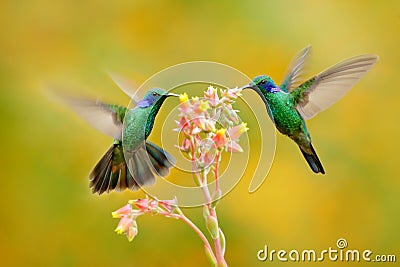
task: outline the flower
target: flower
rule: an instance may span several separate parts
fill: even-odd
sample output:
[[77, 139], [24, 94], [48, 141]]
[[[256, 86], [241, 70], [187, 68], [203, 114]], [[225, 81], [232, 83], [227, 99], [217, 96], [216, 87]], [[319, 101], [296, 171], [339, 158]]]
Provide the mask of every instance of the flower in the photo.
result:
[[208, 102], [207, 101], [201, 100], [200, 102], [199, 109], [202, 113], [203, 112], [207, 111], [210, 107]]
[[198, 116], [193, 119], [193, 123], [202, 130], [205, 130], [205, 124], [206, 118], [205, 120], [204, 116]]
[[175, 197], [174, 199], [170, 200], [161, 200], [159, 201], [159, 205], [166, 210], [171, 213], [176, 209], [177, 205], [177, 198]]
[[134, 205], [138, 208], [141, 213], [149, 212], [150, 211], [154, 211], [157, 206], [157, 202], [154, 200], [150, 199], [146, 197], [146, 198], [134, 200], [130, 200], [129, 203]]
[[182, 142], [182, 146], [177, 146], [176, 144], [176, 147], [180, 150], [184, 152], [189, 152], [191, 147], [191, 143], [190, 143], [189, 139], [185, 138], [184, 139]]
[[225, 90], [221, 90], [221, 96], [224, 97], [228, 98], [233, 100], [238, 98], [237, 97], [241, 96], [241, 92], [243, 90], [237, 87], [236, 87], [234, 88], [233, 88]]
[[222, 129], [217, 130], [214, 137], [213, 136], [213, 140], [218, 148], [224, 147], [225, 146], [227, 141], [226, 134], [226, 129], [224, 128], [220, 128]]
[[134, 217], [128, 216], [123, 216], [120, 221], [115, 231], [118, 234], [125, 234], [127, 237], [129, 242], [131, 242], [138, 233], [138, 230], [136, 221]]
[[188, 97], [187, 93], [183, 93], [185, 94], [180, 94], [179, 98], [180, 104], [179, 110], [184, 113], [187, 113], [191, 111], [190, 102], [188, 99]]
[[182, 130], [186, 130], [186, 129], [190, 128], [190, 124], [186, 116], [182, 116], [179, 121], [175, 121], [178, 127], [176, 130], [178, 131]]
[[193, 97], [192, 99], [193, 111], [197, 114], [202, 114], [209, 109], [209, 105], [208, 101], [202, 100], [199, 101], [199, 97]]
[[[138, 229], [136, 225], [136, 227], [135, 226], [131, 226], [130, 228], [129, 226], [127, 233], [126, 231], [126, 235], [127, 237], [129, 242], [131, 242], [138, 233]], [[135, 223], [136, 224], [136, 221], [134, 221]]]
[[115, 218], [122, 218], [124, 216], [130, 216], [132, 213], [132, 208], [131, 204], [128, 204], [113, 212], [112, 213], [112, 217]]
[[131, 204], [128, 204], [113, 212], [112, 213], [113, 218], [120, 218], [120, 220], [115, 230], [116, 234], [125, 234], [130, 242], [131, 241], [132, 241], [137, 234], [138, 232], [136, 220], [137, 216], [138, 216], [143, 213], [139, 212], [141, 211], [133, 210]]
[[[216, 156], [217, 150], [225, 150], [231, 152], [242, 152], [243, 150], [239, 144], [239, 140], [241, 135], [248, 130], [247, 125], [241, 121], [238, 115], [238, 110], [235, 110], [232, 106], [237, 98], [241, 95], [241, 89], [238, 88], [219, 90], [210, 85], [204, 93], [204, 99], [196, 96], [190, 99], [186, 93], [180, 95], [180, 108], [179, 121], [176, 121], [177, 125], [177, 129], [183, 136], [181, 143], [177, 148], [186, 153], [190, 160], [194, 162], [198, 169], [204, 171], [208, 172], [210, 167], [216, 163]], [[208, 140], [212, 142], [212, 147], [205, 141]]]
[[198, 158], [198, 163], [202, 168], [206, 168], [210, 167], [213, 163], [215, 159], [216, 153], [216, 147], [215, 142], [211, 139], [203, 139], [199, 146], [200, 152], [200, 154]]
[[119, 234], [122, 234], [126, 232], [133, 224], [133, 218], [130, 216], [124, 216], [126, 215], [122, 216], [115, 231], [116, 232]]
[[208, 100], [211, 105], [211, 106], [216, 107], [219, 103], [219, 97], [217, 93], [217, 89], [210, 85], [208, 88], [208, 89], [204, 94], [205, 97], [209, 99]]
[[179, 97], [179, 99], [181, 104], [187, 102], [188, 100], [188, 96], [186, 92], [184, 94], [180, 94]]
[[247, 127], [247, 123], [242, 122], [242, 123], [231, 128], [226, 131], [228, 131], [228, 135], [230, 139], [237, 141], [243, 133], [248, 131], [250, 129], [248, 128]]
[[233, 140], [229, 140], [227, 143], [227, 149], [228, 151], [233, 153], [236, 152], [243, 152], [243, 150], [241, 146], [235, 141]]
[[[112, 215], [115, 218], [121, 218], [115, 230], [116, 234], [125, 234], [129, 241], [132, 241], [138, 233], [138, 228], [136, 220], [137, 217], [146, 213], [156, 214], [160, 214], [169, 217], [173, 217], [175, 210], [178, 206], [176, 198], [169, 200], [162, 200], [150, 199], [147, 197], [143, 199], [130, 200], [128, 204], [121, 208], [113, 212]], [[138, 209], [133, 209], [131, 205], [135, 205]]]

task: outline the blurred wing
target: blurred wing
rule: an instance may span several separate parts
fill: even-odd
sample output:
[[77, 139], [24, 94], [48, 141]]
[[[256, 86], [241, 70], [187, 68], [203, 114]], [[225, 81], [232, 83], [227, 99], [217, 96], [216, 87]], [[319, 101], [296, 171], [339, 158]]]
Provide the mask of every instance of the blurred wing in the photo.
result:
[[62, 98], [67, 104], [71, 106], [73, 110], [77, 113], [87, 122], [95, 128], [107, 135], [112, 137], [117, 140], [121, 140], [123, 123], [123, 119], [127, 108], [121, 106], [115, 105], [110, 105], [102, 102], [85, 99], [76, 97], [66, 96], [62, 96]]
[[305, 72], [305, 68], [306, 64], [308, 61], [311, 49], [311, 46], [309, 45], [298, 53], [292, 60], [289, 65], [284, 79], [281, 85], [280, 84], [280, 89], [284, 91], [285, 92], [289, 92], [291, 91], [299, 85], [303, 80], [304, 82], [303, 76]]
[[130, 97], [131, 101], [132, 101], [136, 104], [140, 99], [139, 100], [137, 94], [136, 96], [137, 87], [133, 86], [131, 82], [121, 76], [109, 71], [108, 73], [111, 78], [116, 85], [127, 95]]
[[[333, 66], [307, 81], [294, 90], [292, 93], [300, 93], [300, 97], [298, 102], [297, 109], [304, 119], [310, 119], [320, 112], [326, 109], [336, 102], [346, 94], [373, 66], [378, 61], [378, 56], [374, 55], [362, 55], [360, 56], [354, 57], [339, 63]], [[304, 88], [304, 85], [312, 81], [314, 80], [308, 88]]]

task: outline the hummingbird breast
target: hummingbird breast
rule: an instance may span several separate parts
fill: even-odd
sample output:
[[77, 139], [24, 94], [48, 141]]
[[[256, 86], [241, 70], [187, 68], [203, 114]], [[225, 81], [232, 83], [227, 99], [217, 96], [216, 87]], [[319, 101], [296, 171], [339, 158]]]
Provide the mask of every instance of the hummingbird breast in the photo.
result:
[[144, 142], [147, 138], [146, 133], [146, 125], [149, 119], [150, 108], [139, 108], [137, 107], [127, 111], [125, 117], [124, 124], [123, 137], [122, 139], [124, 148], [129, 150], [134, 151], [144, 144]]
[[294, 105], [290, 95], [282, 92], [277, 93], [271, 93], [267, 100], [268, 105], [271, 112], [272, 118], [275, 125], [279, 132], [292, 138], [293, 140], [296, 135], [307, 132], [304, 121]]

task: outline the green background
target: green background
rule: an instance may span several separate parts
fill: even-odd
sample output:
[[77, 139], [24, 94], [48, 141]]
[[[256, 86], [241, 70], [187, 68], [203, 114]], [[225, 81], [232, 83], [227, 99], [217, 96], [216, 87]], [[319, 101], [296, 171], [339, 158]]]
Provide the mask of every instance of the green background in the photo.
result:
[[[316, 73], [345, 58], [364, 53], [376, 53], [380, 58], [378, 64], [337, 104], [308, 122], [314, 145], [327, 172], [325, 176], [312, 174], [295, 144], [278, 134], [276, 157], [267, 180], [255, 194], [248, 194], [247, 189], [251, 177], [244, 177], [238, 185], [219, 205], [219, 218], [227, 239], [227, 261], [232, 266], [282, 266], [280, 262], [258, 262], [256, 252], [266, 244], [272, 249], [320, 249], [335, 248], [337, 238], [346, 238], [350, 249], [370, 249], [376, 254], [395, 254], [400, 262], [399, 157], [399, 117], [398, 106], [399, 90], [400, 4], [396, 1], [223, 1], [217, 3], [200, 1], [142, 1], [0, 1], [0, 116], [2, 124], [0, 239], [1, 266], [204, 266], [208, 264], [200, 239], [182, 222], [155, 216], [139, 218], [139, 235], [132, 243], [112, 232], [118, 221], [111, 218], [110, 212], [125, 204], [128, 199], [143, 197], [141, 192], [92, 196], [88, 187], [87, 174], [110, 145], [111, 140], [84, 123], [67, 108], [48, 99], [43, 91], [43, 84], [56, 84], [79, 94], [127, 105], [128, 99], [111, 81], [104, 70], [115, 70], [140, 84], [152, 75], [166, 67], [187, 61], [204, 60], [220, 62], [231, 66], [251, 77], [265, 72], [279, 82], [291, 57], [310, 43], [314, 50], [310, 72]], [[189, 209], [186, 213], [203, 228], [200, 209]], [[317, 266], [351, 266], [357, 264], [341, 262], [332, 263], [327, 260]], [[260, 101], [255, 111], [266, 112]], [[305, 266], [309, 263], [288, 263], [294, 266]]]

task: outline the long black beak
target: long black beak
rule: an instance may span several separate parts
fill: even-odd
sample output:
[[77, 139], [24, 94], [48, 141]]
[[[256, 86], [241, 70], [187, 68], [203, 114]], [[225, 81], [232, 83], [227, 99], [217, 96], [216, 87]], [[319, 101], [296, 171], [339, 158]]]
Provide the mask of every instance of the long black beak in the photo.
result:
[[171, 96], [178, 97], [179, 97], [179, 94], [169, 93], [165, 96], [169, 97]]
[[248, 89], [248, 88], [256, 90], [257, 88], [257, 86], [252, 82], [239, 88], [240, 89], [245, 90], [243, 89]]

